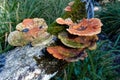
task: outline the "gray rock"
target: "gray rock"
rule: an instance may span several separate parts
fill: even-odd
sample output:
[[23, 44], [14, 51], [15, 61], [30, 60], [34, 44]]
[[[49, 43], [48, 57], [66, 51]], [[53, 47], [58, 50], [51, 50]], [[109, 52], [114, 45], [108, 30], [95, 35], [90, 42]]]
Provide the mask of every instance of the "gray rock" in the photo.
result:
[[43, 42], [45, 43], [40, 45], [42, 46], [34, 47], [26, 46], [22, 47], [18, 47], [13, 50], [10, 51], [6, 53], [4, 53], [1, 55], [0, 56], [0, 80], [48, 80], [52, 77], [57, 73], [57, 70], [53, 72], [48, 74], [44, 69], [46, 66], [44, 66], [44, 68], [39, 66], [43, 64], [39, 64], [38, 66], [38, 64], [34, 57], [39, 58], [37, 59], [41, 59], [42, 55], [43, 57], [44, 55], [42, 51], [44, 48], [54, 42], [54, 37], [53, 37], [47, 41], [45, 42], [47, 43]]

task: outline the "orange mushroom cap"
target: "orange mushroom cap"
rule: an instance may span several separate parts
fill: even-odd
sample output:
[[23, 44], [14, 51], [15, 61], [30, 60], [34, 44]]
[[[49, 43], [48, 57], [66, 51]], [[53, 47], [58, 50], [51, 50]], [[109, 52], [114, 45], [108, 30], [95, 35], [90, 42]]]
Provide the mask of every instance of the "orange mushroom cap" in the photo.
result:
[[66, 30], [71, 34], [72, 34], [80, 36], [92, 36], [100, 33], [101, 32], [101, 28], [102, 24], [100, 20], [101, 19], [95, 18], [91, 18], [93, 19], [84, 19], [79, 23], [73, 26], [70, 26], [69, 29]]
[[[22, 23], [24, 26], [25, 27], [29, 26], [30, 28], [30, 25], [33, 25], [34, 23], [33, 19], [24, 19]], [[31, 26], [31, 27], [32, 27], [33, 26]]]
[[22, 30], [26, 29], [31, 30], [32, 28], [39, 27], [40, 29], [40, 27], [45, 30], [47, 30], [48, 27], [44, 19], [42, 18], [35, 18], [31, 19], [24, 19], [23, 22], [19, 23], [16, 27], [16, 30], [25, 32]]
[[56, 58], [61, 59], [68, 61], [71, 61], [71, 59], [77, 59], [75, 58], [79, 59], [77, 58], [82, 56], [83, 58], [87, 57], [85, 56], [83, 56], [81, 55], [84, 54], [84, 49], [82, 49], [70, 48], [63, 46], [54, 46], [52, 47], [47, 47], [47, 51], [51, 54]]
[[60, 18], [57, 18], [56, 21], [57, 23], [62, 25], [65, 24], [66, 24], [64, 19]]
[[40, 30], [39, 27], [35, 27], [33, 28], [26, 33], [27, 34], [30, 36], [34, 37], [32, 38], [37, 38], [39, 35]]
[[47, 51], [55, 57], [55, 58], [62, 59], [64, 58], [64, 56], [60, 54], [59, 53], [56, 48], [59, 48], [57, 47], [53, 48], [55, 47], [47, 47]]

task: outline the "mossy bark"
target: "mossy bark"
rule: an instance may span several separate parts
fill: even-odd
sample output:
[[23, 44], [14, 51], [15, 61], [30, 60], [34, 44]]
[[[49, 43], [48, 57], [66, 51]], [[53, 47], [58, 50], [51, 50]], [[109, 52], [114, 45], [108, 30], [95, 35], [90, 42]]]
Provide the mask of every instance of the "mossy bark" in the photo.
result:
[[[71, 18], [73, 22], [77, 22], [77, 20], [79, 20], [85, 17], [86, 17], [85, 3], [84, 3], [79, 0], [75, 0], [75, 2], [72, 7], [72, 11], [70, 12], [65, 12], [61, 17], [61, 18], [66, 19], [67, 18]], [[54, 21], [50, 26], [49, 24], [48, 31], [48, 32], [54, 35], [56, 35], [60, 32], [66, 30], [66, 25], [60, 25], [58, 24]], [[66, 6], [67, 6], [67, 5], [66, 4]]]

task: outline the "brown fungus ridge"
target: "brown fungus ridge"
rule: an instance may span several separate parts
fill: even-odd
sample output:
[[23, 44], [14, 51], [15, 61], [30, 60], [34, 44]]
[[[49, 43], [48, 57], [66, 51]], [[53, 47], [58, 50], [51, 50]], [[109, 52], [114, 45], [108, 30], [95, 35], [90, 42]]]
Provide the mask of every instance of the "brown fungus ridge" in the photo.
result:
[[64, 59], [69, 62], [74, 62], [80, 60], [84, 60], [87, 56], [88, 58], [88, 55], [86, 51], [84, 49], [84, 51], [79, 53], [82, 54], [74, 57]]
[[96, 18], [93, 18], [89, 19], [81, 19], [83, 20], [79, 23], [73, 26], [70, 26], [69, 29], [66, 30], [71, 34], [77, 35], [80, 36], [92, 36], [100, 33], [101, 32], [101, 28], [102, 24], [100, 20], [101, 19]]
[[98, 39], [97, 35], [89, 36], [82, 36], [72, 35], [66, 32], [62, 32], [58, 34], [58, 37], [65, 46], [73, 48], [90, 48], [88, 49], [92, 50], [96, 48], [96, 42]]
[[58, 59], [62, 59], [68, 61], [69, 62], [70, 61], [71, 63], [71, 59], [77, 59], [79, 58], [77, 57], [81, 57], [80, 59], [86, 58], [84, 57], [86, 56], [82, 56], [82, 58], [81, 55], [84, 54], [84, 49], [78, 49], [74, 48], [76, 49], [72, 48], [71, 48], [63, 46], [49, 46], [51, 47], [47, 47], [47, 51], [54, 56], [54, 57]]

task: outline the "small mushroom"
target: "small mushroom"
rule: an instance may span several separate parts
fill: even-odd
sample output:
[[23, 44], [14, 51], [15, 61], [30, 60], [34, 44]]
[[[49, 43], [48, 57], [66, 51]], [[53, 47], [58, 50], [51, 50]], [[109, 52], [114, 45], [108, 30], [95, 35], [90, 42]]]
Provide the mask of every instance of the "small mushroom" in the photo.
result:
[[71, 34], [72, 34], [80, 36], [92, 36], [100, 33], [101, 32], [101, 28], [102, 24], [100, 20], [101, 19], [95, 18], [91, 18], [93, 19], [84, 19], [79, 23], [75, 25], [68, 27], [70, 28], [66, 30]]
[[[52, 47], [47, 47], [47, 51], [51, 54], [56, 58], [65, 60], [69, 62], [72, 62], [80, 59], [84, 60], [83, 59], [88, 56], [83, 55], [85, 56], [82, 55], [85, 54], [84, 49], [78, 49], [70, 48], [63, 46], [54, 46]], [[74, 60], [73, 61], [73, 59], [74, 59]]]
[[64, 45], [72, 48], [89, 48], [92, 49], [90, 50], [95, 49], [95, 44], [98, 39], [97, 35], [91, 36], [82, 36], [72, 35], [66, 32], [62, 32], [58, 34], [58, 37]]
[[72, 11], [71, 6], [67, 6], [67, 8], [66, 6], [64, 10], [68, 12], [71, 12]]
[[62, 25], [66, 24], [64, 19], [60, 18], [57, 18], [56, 21], [57, 23]]
[[68, 18], [64, 20], [63, 18], [57, 18], [56, 21], [58, 24], [71, 26], [72, 25], [74, 24], [72, 20], [70, 19], [72, 18]]
[[67, 4], [70, 6], [72, 6], [74, 3], [74, 1], [72, 1]]
[[71, 12], [72, 10], [72, 8], [71, 8], [74, 3], [74, 1], [72, 1], [68, 3], [68, 5], [64, 10], [68, 12]]

